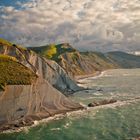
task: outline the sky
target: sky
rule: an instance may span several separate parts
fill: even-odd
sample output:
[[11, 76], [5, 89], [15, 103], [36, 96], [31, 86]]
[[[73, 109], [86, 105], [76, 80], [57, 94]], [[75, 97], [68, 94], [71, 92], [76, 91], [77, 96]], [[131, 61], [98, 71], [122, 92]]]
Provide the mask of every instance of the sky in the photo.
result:
[[140, 0], [0, 0], [0, 37], [19, 44], [26, 46], [39, 46], [52, 43], [61, 43], [66, 42], [71, 44], [76, 48], [81, 50], [102, 51], [140, 51]]

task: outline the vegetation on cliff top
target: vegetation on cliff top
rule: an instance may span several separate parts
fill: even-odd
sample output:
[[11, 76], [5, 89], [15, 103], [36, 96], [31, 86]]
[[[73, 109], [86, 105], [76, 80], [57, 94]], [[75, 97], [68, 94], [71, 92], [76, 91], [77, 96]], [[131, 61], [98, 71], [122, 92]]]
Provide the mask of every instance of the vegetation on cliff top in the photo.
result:
[[44, 46], [38, 47], [30, 47], [29, 49], [33, 50], [34, 51], [42, 56], [46, 57], [47, 58], [55, 61], [58, 62], [61, 60], [60, 56], [65, 53], [69, 52], [73, 52], [77, 51], [68, 44], [69, 43], [63, 43], [65, 44], [61, 44], [55, 45], [57, 44], [52, 44]]
[[0, 45], [2, 45], [11, 46], [12, 44], [12, 43], [8, 41], [1, 38], [0, 39]]
[[17, 62], [16, 58], [10, 56], [4, 55], [0, 55], [0, 90], [3, 90], [6, 84], [7, 85], [26, 85], [31, 84], [33, 80], [35, 80], [37, 76], [35, 76], [37, 75], [28, 68], [18, 62]]
[[65, 44], [51, 45], [40, 47], [33, 47], [29, 48], [31, 49], [37, 53], [45, 57], [55, 61], [62, 67], [66, 70], [66, 72], [70, 74], [71, 75], [81, 75], [94, 73], [97, 71], [101, 71], [107, 69], [114, 68], [115, 66], [108, 60], [107, 59], [104, 55], [105, 54], [93, 52], [80, 52], [72, 47], [67, 43], [63, 43]]
[[10, 46], [16, 47], [23, 50], [27, 50], [28, 49], [19, 45], [15, 45], [15, 44], [8, 41], [4, 39], [0, 38], [0, 47], [3, 46], [12, 47]]

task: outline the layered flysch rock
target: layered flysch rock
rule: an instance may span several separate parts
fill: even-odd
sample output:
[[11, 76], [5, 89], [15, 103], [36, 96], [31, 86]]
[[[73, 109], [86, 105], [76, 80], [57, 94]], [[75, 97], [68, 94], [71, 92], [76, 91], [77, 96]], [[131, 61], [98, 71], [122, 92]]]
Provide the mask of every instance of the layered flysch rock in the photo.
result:
[[[0, 44], [0, 54], [9, 55], [15, 57], [21, 64], [26, 66], [36, 73], [38, 77], [31, 85], [8, 85], [6, 86], [4, 91], [0, 91], [0, 122], [1, 126], [6, 123], [16, 122], [14, 121], [17, 120], [23, 121], [23, 119], [25, 124], [27, 119], [30, 120], [39, 119], [59, 113], [78, 109], [83, 108], [81, 105], [70, 100], [61, 93], [50, 84], [56, 85], [54, 86], [59, 85], [58, 88], [62, 89], [60, 90], [64, 90], [67, 88], [72, 89], [77, 88], [76, 84], [71, 82], [73, 81], [68, 77], [65, 77], [66, 73], [55, 63], [47, 60], [38, 56], [33, 52], [29, 50], [18, 47], [20, 46], [12, 45]], [[65, 84], [66, 80], [68, 85]]]
[[13, 46], [5, 46], [1, 47], [0, 53], [7, 55], [13, 56], [17, 58], [19, 61], [19, 62], [33, 70], [35, 73], [37, 69], [37, 67], [40, 67], [41, 73], [44, 79], [48, 80], [49, 83], [59, 90], [64, 93], [73, 92], [78, 91], [76, 90], [81, 90], [81, 87], [78, 87], [75, 81], [69, 77], [63, 68], [61, 67], [55, 62], [51, 60], [47, 60], [46, 58], [40, 57], [37, 54], [30, 50], [29, 49], [21, 48], [15, 45], [11, 45]]
[[75, 110], [82, 107], [77, 103], [75, 103], [66, 98], [66, 97], [57, 90], [52, 87], [47, 81], [40, 78], [38, 78], [38, 79], [34, 84], [30, 85], [12, 85], [6, 86], [5, 91], [1, 91], [0, 94], [0, 124], [9, 123], [18, 119], [21, 120], [19, 119], [23, 120], [27, 118], [27, 117], [34, 120], [35, 119], [39, 119], [50, 116], [55, 114], [73, 110]]
[[109, 59], [102, 53], [96, 52], [80, 52], [72, 47], [69, 43], [63, 43], [61, 44], [52, 44], [44, 46], [38, 47], [30, 47], [30, 49], [31, 49], [40, 55], [52, 60], [56, 61], [71, 77], [93, 74], [97, 72], [102, 71], [107, 69], [118, 68], [118, 66]]

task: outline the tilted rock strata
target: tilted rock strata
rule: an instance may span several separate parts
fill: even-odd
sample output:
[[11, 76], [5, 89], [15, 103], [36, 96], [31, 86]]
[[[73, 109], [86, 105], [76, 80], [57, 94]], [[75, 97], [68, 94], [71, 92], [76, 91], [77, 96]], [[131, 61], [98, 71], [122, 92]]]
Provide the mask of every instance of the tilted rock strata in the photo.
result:
[[34, 84], [30, 85], [10, 85], [5, 88], [5, 91], [1, 91], [0, 94], [0, 124], [7, 123], [9, 123], [15, 120], [20, 119], [27, 117], [35, 118], [39, 119], [50, 116], [55, 114], [73, 110], [80, 108], [82, 107], [77, 103], [75, 103], [71, 101], [58, 91], [51, 86], [47, 81], [42, 79], [38, 79]]
[[[65, 84], [66, 81], [61, 81], [60, 77], [65, 78], [66, 74], [57, 64], [55, 68], [55, 63], [50, 62], [48, 63], [46, 59], [40, 57], [33, 52], [32, 51], [16, 47], [17, 46], [2, 46], [0, 43], [0, 54], [14, 56], [21, 64], [26, 66], [36, 73], [38, 77], [31, 85], [10, 85], [6, 86], [4, 91], [0, 91], [0, 121], [1, 127], [6, 124], [15, 123], [16, 121], [25, 120], [25, 121], [30, 118], [32, 120], [39, 119], [60, 113], [75, 110], [84, 108], [78, 103], [75, 103], [66, 97], [60, 92], [51, 85], [55, 84], [54, 85], [58, 84], [63, 89], [68, 88]], [[71, 78], [69, 82], [72, 82]], [[75, 88], [73, 85], [71, 88]], [[69, 76], [68, 78], [65, 80], [69, 79]], [[72, 83], [67, 83], [70, 84]]]
[[[0, 54], [3, 54], [12, 56], [16, 58], [17, 58], [18, 61], [32, 70], [39, 75], [43, 75], [41, 76], [49, 82], [49, 83], [62, 92], [74, 92], [78, 90], [81, 90], [82, 88], [77, 86], [76, 81], [75, 83], [74, 79], [70, 78], [63, 68], [62, 68], [55, 62], [51, 60], [48, 60], [44, 58], [38, 56], [37, 54], [30, 50], [17, 47], [18, 46], [0, 46], [1, 47], [0, 52]], [[38, 67], [40, 70], [40, 72], [38, 74], [37, 71]]]

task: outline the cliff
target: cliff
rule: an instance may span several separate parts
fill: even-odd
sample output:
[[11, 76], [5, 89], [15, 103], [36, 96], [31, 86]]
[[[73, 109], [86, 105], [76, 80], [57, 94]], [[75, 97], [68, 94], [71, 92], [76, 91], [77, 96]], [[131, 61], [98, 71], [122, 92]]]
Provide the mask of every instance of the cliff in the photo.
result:
[[30, 85], [10, 85], [6, 86], [5, 90], [0, 92], [0, 128], [3, 128], [3, 125], [8, 124], [15, 124], [15, 120], [16, 121], [16, 125], [24, 122], [24, 124], [32, 123], [33, 120], [37, 120], [56, 114], [60, 113], [64, 113], [68, 111], [76, 110], [82, 108], [78, 103], [75, 103], [71, 101], [62, 94], [57, 90], [52, 87], [47, 81], [40, 78], [37, 78], [39, 79], [32, 84]]
[[[4, 40], [0, 40], [0, 54], [4, 56], [8, 56], [13, 58], [9, 61], [11, 61], [26, 68], [30, 73], [34, 73], [34, 74], [36, 78], [33, 78], [29, 84], [26, 80], [24, 83], [19, 83], [18, 78], [13, 81], [16, 83], [8, 83], [8, 78], [5, 82], [3, 89], [0, 90], [0, 128], [1, 130], [10, 128], [9, 127], [9, 125], [20, 126], [33, 123], [32, 122], [32, 120], [36, 120], [56, 114], [79, 109], [83, 108], [81, 105], [70, 100], [64, 95], [52, 86], [57, 86], [63, 90], [73, 88], [77, 88], [76, 84], [69, 78], [62, 68], [55, 63], [56, 62], [49, 61], [44, 58], [39, 57], [37, 54], [29, 50], [16, 45], [10, 43]], [[12, 75], [11, 71], [14, 71], [14, 67], [11, 67], [8, 72]], [[21, 78], [21, 74], [18, 74], [19, 78], [20, 80]], [[7, 67], [10, 66], [8, 62]], [[5, 124], [8, 124], [6, 128]], [[20, 84], [17, 85], [16, 82]], [[67, 84], [64, 83], [67, 81]], [[28, 76], [30, 76], [29, 73]], [[17, 73], [20, 71], [16, 72]]]
[[45, 79], [52, 85], [59, 90], [64, 93], [70, 93], [74, 92], [78, 90], [81, 90], [82, 88], [77, 86], [76, 82], [67, 74], [63, 68], [59, 66], [56, 62], [51, 60], [45, 59], [45, 57], [41, 57], [39, 56], [34, 52], [29, 49], [24, 48], [16, 45], [14, 44], [7, 45], [3, 43], [3, 45], [1, 42], [0, 54], [8, 55], [16, 58], [18, 61], [32, 70], [36, 73], [37, 71], [37, 67], [40, 67], [43, 78]]
[[72, 47], [71, 45], [67, 43], [63, 43], [63, 44], [54, 45], [54, 44], [38, 47], [33, 47], [29, 48], [31, 49], [40, 55], [52, 60], [56, 61], [69, 75], [73, 77], [76, 76], [83, 75], [92, 74], [98, 71], [102, 71], [107, 69], [116, 68], [117, 66], [117, 65], [113, 63], [108, 59], [103, 55], [105, 54], [94, 52], [80, 52]]
[[31, 47], [30, 49], [34, 50], [35, 52], [44, 57], [55, 61], [56, 62], [72, 77], [84, 75], [87, 75], [96, 73], [98, 71], [103, 71], [108, 69], [125, 68], [140, 68], [140, 56], [136, 56], [131, 54], [128, 54], [124, 52], [111, 52], [107, 53], [95, 52], [81, 52], [73, 48], [70, 44], [66, 43], [61, 43], [63, 44], [52, 44], [44, 46], [38, 47]]
[[113, 60], [111, 61], [117, 64], [122, 68], [130, 68], [128, 69], [133, 68], [140, 68], [140, 56], [138, 55], [128, 54], [128, 53], [116, 51], [117, 52], [110, 52], [105, 54], [108, 59]]
[[97, 71], [101, 71], [100, 72], [108, 69], [112, 69], [117, 68], [117, 65], [114, 64], [105, 58], [103, 54], [99, 55], [99, 53], [93, 52], [95, 53], [84, 52], [82, 53], [77, 51], [75, 52], [65, 53], [60, 56], [61, 60], [59, 63], [61, 67], [62, 66], [69, 74], [70, 75], [76, 76], [83, 75], [87, 75], [96, 73]]

